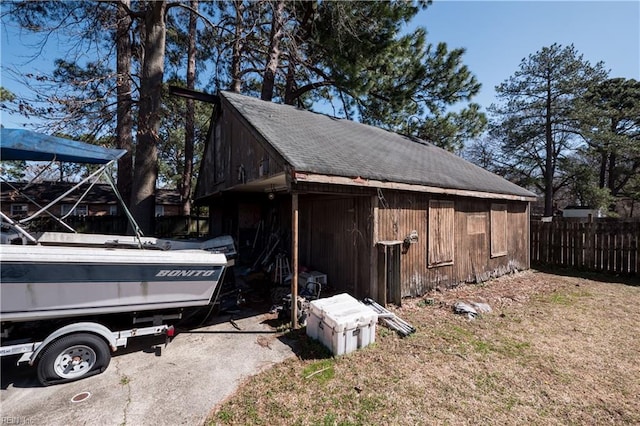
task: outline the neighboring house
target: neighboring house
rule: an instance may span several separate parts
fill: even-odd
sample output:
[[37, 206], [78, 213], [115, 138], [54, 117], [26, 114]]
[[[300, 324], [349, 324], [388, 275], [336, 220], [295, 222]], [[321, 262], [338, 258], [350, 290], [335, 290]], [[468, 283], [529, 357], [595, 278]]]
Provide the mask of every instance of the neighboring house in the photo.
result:
[[596, 218], [605, 217], [601, 209], [596, 209], [586, 206], [566, 206], [562, 211], [562, 217], [579, 218], [590, 218], [588, 217]]
[[536, 200], [534, 194], [431, 144], [370, 126], [228, 92], [221, 92], [218, 97], [196, 188], [196, 202], [209, 205], [212, 233], [228, 233], [236, 237], [241, 252], [258, 254], [278, 241], [290, 260], [298, 257], [299, 264], [327, 274], [328, 284], [338, 291], [346, 291], [358, 297], [371, 296], [381, 301], [399, 303], [402, 297], [421, 295], [438, 286], [453, 286], [463, 282], [475, 282], [516, 270], [529, 268], [529, 202]]
[[[0, 206], [3, 213], [14, 219], [22, 218], [35, 213], [48, 204], [72, 188], [76, 184], [67, 182], [13, 183], [1, 182]], [[49, 209], [50, 212], [58, 217], [64, 216], [70, 213], [70, 216], [118, 216], [122, 214], [122, 210], [112, 188], [107, 184], [95, 184], [80, 203], [76, 204], [78, 200], [90, 186], [86, 184], [70, 194]], [[156, 195], [156, 216], [168, 216], [179, 215], [181, 210], [180, 196], [177, 190], [158, 189]]]
[[176, 216], [181, 215], [182, 207], [181, 197], [179, 191], [176, 189], [157, 189], [155, 197], [155, 217], [164, 216]]

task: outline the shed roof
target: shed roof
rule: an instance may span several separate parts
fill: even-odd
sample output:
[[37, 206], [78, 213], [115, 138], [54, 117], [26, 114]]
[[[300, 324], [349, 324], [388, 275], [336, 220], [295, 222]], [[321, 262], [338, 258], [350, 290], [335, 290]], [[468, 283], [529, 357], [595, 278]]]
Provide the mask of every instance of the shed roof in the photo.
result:
[[287, 105], [278, 104], [230, 92], [221, 92], [221, 96], [233, 106], [296, 171], [334, 176], [349, 177], [417, 185], [529, 197], [536, 197], [533, 193], [432, 144], [361, 123], [300, 109]]

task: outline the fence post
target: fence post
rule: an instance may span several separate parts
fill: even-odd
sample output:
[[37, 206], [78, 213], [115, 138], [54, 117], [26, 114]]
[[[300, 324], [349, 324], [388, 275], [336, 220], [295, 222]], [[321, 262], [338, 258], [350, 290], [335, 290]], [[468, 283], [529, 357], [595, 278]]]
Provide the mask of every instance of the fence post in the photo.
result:
[[539, 229], [539, 234], [540, 238], [539, 249], [540, 253], [538, 261], [542, 263], [549, 264], [548, 253], [548, 233], [547, 224], [541, 221]]
[[621, 255], [621, 267], [623, 273], [630, 273], [631, 269], [629, 264], [630, 240], [632, 236], [629, 224], [625, 223], [624, 222], [623, 227]]
[[539, 222], [530, 220], [530, 263], [536, 262], [538, 259], [537, 255], [539, 244], [539, 235], [537, 227]]
[[629, 243], [629, 272], [631, 273], [640, 274], [640, 254], [639, 252], [640, 248], [638, 242], [640, 235], [640, 223], [635, 223], [636, 226], [631, 228]]

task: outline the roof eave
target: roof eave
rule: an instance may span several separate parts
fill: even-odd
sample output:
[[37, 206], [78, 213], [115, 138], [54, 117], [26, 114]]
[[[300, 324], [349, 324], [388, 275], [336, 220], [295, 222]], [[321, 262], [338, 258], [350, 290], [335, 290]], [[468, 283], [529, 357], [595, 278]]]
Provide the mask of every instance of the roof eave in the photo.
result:
[[293, 175], [294, 181], [353, 186], [400, 190], [429, 193], [443, 195], [449, 195], [489, 199], [500, 199], [504, 200], [528, 202], [536, 201], [536, 197], [520, 195], [489, 192], [461, 189], [436, 187], [427, 185], [411, 184], [407, 183], [382, 181], [370, 179], [365, 179], [359, 176], [354, 178], [341, 176], [335, 176], [295, 171]]

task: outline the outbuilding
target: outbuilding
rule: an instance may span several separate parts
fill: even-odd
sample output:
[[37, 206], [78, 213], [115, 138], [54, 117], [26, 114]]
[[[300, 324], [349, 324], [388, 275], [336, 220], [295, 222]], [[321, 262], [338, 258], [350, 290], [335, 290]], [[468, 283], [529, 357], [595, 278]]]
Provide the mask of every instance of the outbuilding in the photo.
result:
[[450, 287], [463, 282], [478, 282], [510, 272], [529, 268], [529, 203], [535, 200], [534, 194], [453, 154], [424, 141], [355, 122], [224, 91], [218, 94], [196, 188], [196, 202], [209, 206], [212, 233], [229, 233], [235, 237], [241, 258], [256, 266], [266, 254], [278, 252], [290, 262], [295, 277], [300, 265], [323, 272], [333, 289], [359, 297], [371, 297], [383, 303], [400, 303], [403, 297], [422, 295], [437, 286]]

